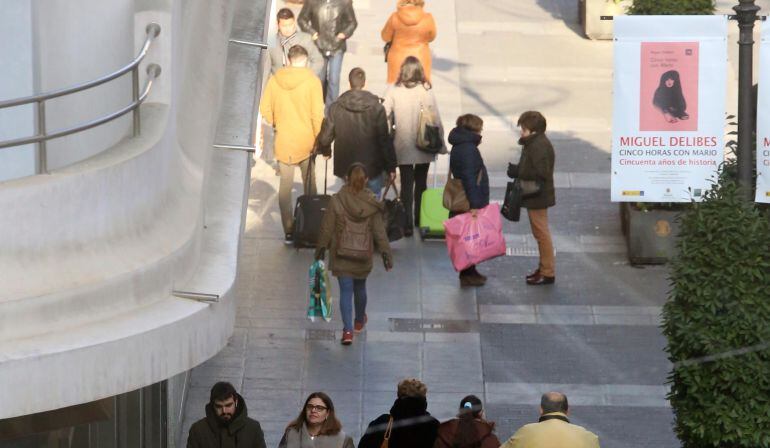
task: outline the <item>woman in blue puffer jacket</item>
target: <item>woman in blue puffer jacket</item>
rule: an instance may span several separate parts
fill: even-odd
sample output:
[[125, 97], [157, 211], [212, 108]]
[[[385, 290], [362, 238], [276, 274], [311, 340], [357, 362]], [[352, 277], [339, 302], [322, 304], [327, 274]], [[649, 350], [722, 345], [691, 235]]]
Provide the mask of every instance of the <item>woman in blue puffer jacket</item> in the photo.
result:
[[[452, 147], [450, 155], [450, 168], [453, 178], [461, 180], [471, 208], [470, 212], [475, 215], [477, 210], [489, 205], [489, 180], [487, 170], [478, 147], [482, 139], [481, 132], [483, 128], [483, 119], [471, 113], [458, 117], [455, 128], [450, 132], [448, 140]], [[480, 274], [474, 265], [460, 272], [459, 277], [461, 286], [483, 286], [486, 281], [486, 277]], [[459, 213], [449, 213], [451, 217]]]

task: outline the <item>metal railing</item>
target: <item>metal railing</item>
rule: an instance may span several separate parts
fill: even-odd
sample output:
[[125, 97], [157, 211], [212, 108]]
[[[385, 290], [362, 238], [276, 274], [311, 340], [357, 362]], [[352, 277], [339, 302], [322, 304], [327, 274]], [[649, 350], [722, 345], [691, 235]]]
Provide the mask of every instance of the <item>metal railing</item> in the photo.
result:
[[[36, 104], [36, 134], [32, 136], [0, 141], [0, 149], [36, 143], [36, 174], [42, 174], [47, 173], [47, 154], [46, 141], [81, 132], [111, 121], [133, 111], [133, 136], [139, 136], [141, 127], [139, 107], [147, 97], [155, 80], [161, 74], [161, 67], [156, 64], [149, 64], [146, 70], [148, 77], [143, 90], [139, 90], [139, 66], [147, 54], [154, 39], [160, 34], [161, 28], [157, 23], [149, 23], [146, 28], [147, 37], [140, 51], [131, 63], [116, 71], [94, 80], [67, 88], [55, 90], [31, 96], [4, 101], [0, 101], [0, 109], [20, 106], [28, 104]], [[79, 92], [101, 85], [122, 76], [128, 72], [132, 72], [132, 102], [117, 111], [77, 126], [49, 132], [46, 125], [45, 101]]]

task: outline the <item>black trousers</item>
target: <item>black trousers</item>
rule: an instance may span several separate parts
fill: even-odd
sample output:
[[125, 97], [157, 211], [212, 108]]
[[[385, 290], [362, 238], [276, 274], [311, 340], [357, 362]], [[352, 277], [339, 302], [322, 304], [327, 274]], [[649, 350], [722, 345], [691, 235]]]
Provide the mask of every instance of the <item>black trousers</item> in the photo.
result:
[[422, 193], [427, 189], [427, 177], [430, 164], [425, 162], [425, 164], [405, 165], [399, 165], [401, 190], [400, 192], [401, 200], [407, 212], [407, 226], [410, 228], [414, 226], [419, 227], [419, 219]]

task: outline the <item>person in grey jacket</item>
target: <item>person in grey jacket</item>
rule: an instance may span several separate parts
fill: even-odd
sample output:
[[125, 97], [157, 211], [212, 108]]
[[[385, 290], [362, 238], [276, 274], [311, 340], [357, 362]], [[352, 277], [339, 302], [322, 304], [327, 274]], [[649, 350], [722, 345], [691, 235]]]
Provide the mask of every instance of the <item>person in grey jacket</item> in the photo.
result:
[[[440, 116], [436, 99], [432, 91], [432, 86], [428, 81], [421, 63], [416, 57], [410, 56], [405, 59], [396, 83], [388, 88], [384, 97], [384, 106], [394, 128], [394, 143], [401, 182], [401, 199], [406, 209], [408, 217], [407, 227], [404, 232], [405, 236], [412, 236], [414, 227], [419, 227], [419, 218], [422, 194], [427, 187], [427, 178], [430, 162], [434, 161], [436, 155], [417, 149], [417, 138], [421, 108], [431, 108], [437, 117]], [[444, 131], [440, 131], [442, 139], [442, 147], [439, 153], [443, 154], [447, 153], [446, 145], [443, 141]]]
[[342, 424], [336, 416], [334, 405], [330, 397], [322, 392], [316, 392], [309, 395], [297, 418], [288, 425], [283, 437], [279, 443], [278, 448], [356, 448], [351, 436], [346, 435], [342, 428]]
[[277, 15], [278, 31], [276, 39], [276, 45], [269, 48], [269, 52], [271, 65], [271, 74], [275, 74], [278, 69], [289, 66], [288, 53], [290, 48], [295, 45], [299, 45], [306, 49], [308, 53], [308, 66], [320, 79], [324, 74], [324, 59], [318, 50], [310, 34], [302, 31], [298, 28], [294, 14], [290, 8], [283, 8], [278, 11]]

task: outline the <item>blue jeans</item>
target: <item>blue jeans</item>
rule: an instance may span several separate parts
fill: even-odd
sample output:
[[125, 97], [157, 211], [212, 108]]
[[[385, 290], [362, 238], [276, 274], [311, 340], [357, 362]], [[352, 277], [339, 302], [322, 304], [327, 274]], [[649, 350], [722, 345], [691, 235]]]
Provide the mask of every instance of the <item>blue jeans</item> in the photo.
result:
[[353, 324], [352, 320], [353, 308], [353, 302], [355, 302], [355, 321], [361, 323], [365, 320], [365, 313], [367, 301], [366, 286], [366, 279], [354, 279], [350, 277], [338, 277], [340, 292], [340, 308], [342, 316], [344, 331], [353, 331]]
[[384, 174], [381, 173], [380, 175], [373, 178], [370, 178], [367, 184], [367, 188], [373, 192], [378, 199], [380, 199], [381, 194], [384, 187]]
[[326, 110], [328, 111], [329, 106], [338, 98], [340, 87], [340, 82], [344, 53], [344, 51], [339, 51], [328, 56], [329, 57], [324, 56], [324, 62], [325, 62], [323, 74], [325, 76], [321, 79], [324, 89], [324, 95]]

